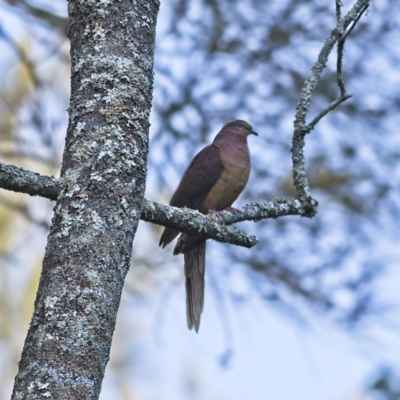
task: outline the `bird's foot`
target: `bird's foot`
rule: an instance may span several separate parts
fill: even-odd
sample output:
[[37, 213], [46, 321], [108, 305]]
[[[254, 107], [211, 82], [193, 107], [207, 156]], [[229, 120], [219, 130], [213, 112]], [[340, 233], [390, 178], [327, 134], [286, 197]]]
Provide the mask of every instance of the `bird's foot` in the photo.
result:
[[240, 210], [233, 207], [226, 207], [224, 210], [220, 211], [218, 211], [214, 209], [210, 209], [209, 212], [212, 213], [221, 221], [223, 220], [222, 213], [222, 211], [226, 211], [230, 212], [236, 216], [239, 214]]
[[232, 207], [228, 207], [224, 209], [224, 211], [228, 211], [230, 212], [236, 216], [240, 213], [240, 210], [236, 208]]
[[210, 209], [209, 212], [209, 213], [213, 213], [217, 218], [218, 220], [222, 221], [223, 219], [222, 215], [222, 211], [218, 211], [214, 209]]

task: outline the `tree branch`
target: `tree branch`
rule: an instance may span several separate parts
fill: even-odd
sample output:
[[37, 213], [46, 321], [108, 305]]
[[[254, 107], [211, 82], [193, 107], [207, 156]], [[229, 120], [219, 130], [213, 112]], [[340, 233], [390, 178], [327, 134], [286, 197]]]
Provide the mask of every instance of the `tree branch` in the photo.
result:
[[[355, 27], [361, 17], [364, 13], [369, 7], [369, 0], [368, 1], [364, 1], [365, 4], [362, 7], [357, 16], [354, 20], [348, 31], [347, 31], [345, 35], [345, 36], [340, 40], [344, 42], [350, 34]], [[346, 27], [347, 29], [347, 26]]]
[[353, 96], [349, 94], [345, 94], [344, 96], [337, 99], [331, 103], [328, 107], [323, 110], [307, 125], [307, 130], [308, 128], [310, 132], [311, 131], [321, 119], [331, 111], [333, 110], [339, 105], [348, 99], [352, 97]]
[[337, 51], [337, 81], [340, 91], [340, 95], [343, 99], [346, 95], [346, 91], [345, 87], [343, 74], [342, 69], [342, 65], [344, 46], [345, 41], [342, 40], [344, 32], [343, 29], [341, 17], [341, 9], [342, 5], [341, 0], [336, 0], [336, 7], [337, 25], [336, 29], [337, 29], [338, 40]]
[[[296, 112], [294, 124], [294, 133], [292, 143], [293, 178], [297, 193], [297, 196], [303, 204], [308, 204], [311, 208], [316, 207], [317, 203], [312, 197], [310, 191], [305, 170], [305, 165], [304, 150], [305, 142], [304, 138], [306, 134], [310, 132], [322, 117], [335, 108], [341, 103], [351, 97], [345, 93], [341, 70], [343, 46], [341, 44], [338, 50], [338, 82], [341, 92], [341, 97], [332, 103], [324, 110], [308, 125], [306, 125], [306, 117], [310, 106], [313, 93], [320, 79], [321, 74], [326, 65], [329, 56], [336, 42], [341, 39], [340, 34], [353, 22], [349, 32], [353, 29], [360, 17], [369, 6], [369, 0], [358, 0], [344, 18], [340, 19], [340, 9], [341, 5], [339, 1], [336, 2], [337, 26], [332, 31], [321, 50], [319, 54], [318, 59], [312, 68], [303, 86], [298, 104], [296, 108]], [[342, 83], [344, 91], [342, 93]]]
[[[236, 215], [227, 211], [220, 212], [221, 219], [221, 223], [228, 225], [238, 222], [245, 221], [252, 221], [257, 222], [262, 219], [271, 218], [275, 218], [292, 215], [311, 217], [316, 214], [316, 208], [312, 209], [303, 205], [298, 199], [292, 198], [281, 198], [268, 200], [260, 200], [257, 202], [249, 204], [240, 209]], [[231, 230], [224, 232], [223, 240], [215, 239], [219, 241], [246, 247], [251, 247], [258, 243], [258, 239], [253, 236], [243, 236], [243, 232], [234, 227], [230, 227], [229, 229], [235, 228], [235, 230]], [[204, 236], [182, 234], [179, 238], [174, 251], [174, 255], [185, 253], [187, 252], [204, 240]], [[214, 214], [210, 214], [205, 220], [215, 218]], [[248, 240], [253, 237], [257, 240], [253, 243]], [[251, 246], [245, 245], [248, 241]]]
[[[311, 209], [303, 204], [297, 199], [291, 198], [276, 198], [268, 201], [262, 200], [245, 206], [235, 215], [226, 211], [221, 212], [221, 219], [216, 218], [213, 214], [206, 216], [195, 210], [172, 207], [143, 199], [140, 219], [149, 222], [165, 226], [169, 228], [178, 230], [189, 235], [195, 235], [197, 240], [213, 239], [220, 242], [232, 244], [249, 248], [258, 243], [258, 239], [254, 235], [249, 235], [235, 227], [229, 226], [237, 222], [246, 221], [257, 221], [268, 218], [276, 218], [291, 215], [299, 215], [311, 218], [316, 213], [316, 209]], [[37, 195], [52, 200], [56, 200], [59, 192], [59, 182], [56, 178], [44, 176], [13, 166], [6, 165], [0, 162], [0, 188], [25, 193], [33, 196]], [[179, 248], [179, 252], [187, 251], [189, 244], [182, 244]]]
[[34, 196], [38, 196], [53, 200], [57, 199], [59, 192], [58, 182], [57, 178], [45, 176], [10, 165], [0, 162], [0, 187], [7, 190], [24, 193]]

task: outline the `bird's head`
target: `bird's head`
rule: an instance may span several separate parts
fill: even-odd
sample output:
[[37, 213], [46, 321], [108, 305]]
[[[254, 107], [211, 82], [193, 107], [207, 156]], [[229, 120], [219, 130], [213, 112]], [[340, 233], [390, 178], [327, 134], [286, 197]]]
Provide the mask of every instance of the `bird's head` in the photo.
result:
[[245, 139], [250, 135], [254, 135], [259, 136], [256, 132], [252, 130], [252, 126], [247, 122], [243, 120], [236, 120], [226, 124], [221, 130], [219, 135], [222, 134], [225, 136], [226, 134], [231, 135], [233, 135], [241, 137]]

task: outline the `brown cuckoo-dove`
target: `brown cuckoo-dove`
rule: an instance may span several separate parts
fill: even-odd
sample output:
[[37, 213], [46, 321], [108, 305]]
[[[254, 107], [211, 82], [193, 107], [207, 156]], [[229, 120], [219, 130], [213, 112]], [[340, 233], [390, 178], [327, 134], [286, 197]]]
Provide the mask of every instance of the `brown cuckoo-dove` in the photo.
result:
[[[185, 172], [170, 202], [170, 206], [185, 207], [197, 210], [206, 215], [209, 211], [221, 211], [225, 209], [235, 211], [231, 206], [247, 184], [250, 172], [250, 156], [247, 144], [247, 137], [252, 134], [257, 135], [250, 124], [242, 120], [237, 120], [226, 124], [216, 136], [212, 144], [206, 147], [195, 156]], [[204, 294], [205, 256], [206, 243], [202, 242], [190, 251], [184, 254], [185, 265], [187, 314], [188, 329], [194, 328], [198, 332], [201, 314], [203, 310]], [[161, 237], [159, 244], [164, 247], [169, 244], [180, 232], [166, 227]]]

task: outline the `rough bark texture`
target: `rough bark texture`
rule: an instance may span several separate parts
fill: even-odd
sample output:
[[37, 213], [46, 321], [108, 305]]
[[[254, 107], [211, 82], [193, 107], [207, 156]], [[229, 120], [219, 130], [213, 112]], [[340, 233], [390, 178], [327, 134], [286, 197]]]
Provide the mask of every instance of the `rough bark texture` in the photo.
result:
[[56, 200], [59, 194], [58, 180], [53, 177], [44, 176], [15, 166], [5, 164], [0, 161], [0, 187], [4, 189], [28, 194], [32, 196], [39, 196], [47, 198], [51, 200]]
[[60, 181], [60, 193], [55, 208], [33, 315], [14, 386], [13, 399], [98, 399], [108, 358], [124, 279], [129, 267], [132, 243], [139, 219], [145, 186], [148, 143], [149, 117], [152, 95], [155, 25], [159, 1], [69, 0], [69, 7], [72, 71], [69, 123]]

